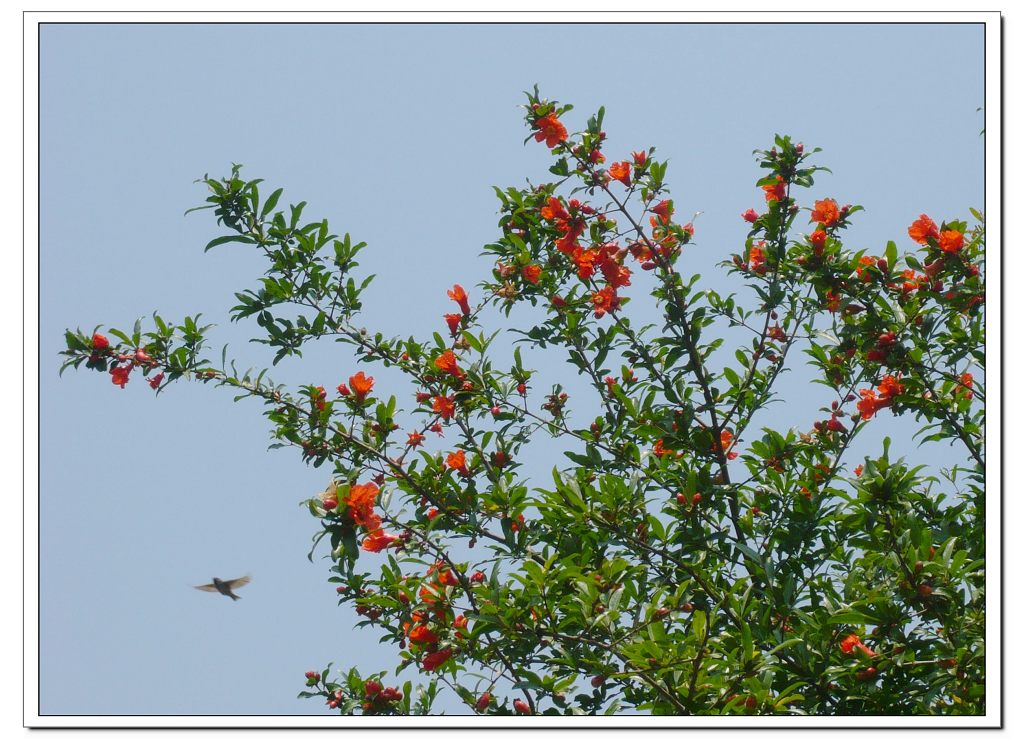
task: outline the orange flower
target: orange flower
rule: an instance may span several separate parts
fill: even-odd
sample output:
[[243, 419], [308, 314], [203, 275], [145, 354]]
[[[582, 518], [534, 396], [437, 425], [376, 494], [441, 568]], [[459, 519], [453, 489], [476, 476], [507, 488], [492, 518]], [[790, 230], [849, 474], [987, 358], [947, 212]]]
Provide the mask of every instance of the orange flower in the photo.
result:
[[385, 532], [381, 529], [376, 529], [365, 538], [362, 544], [362, 549], [371, 552], [379, 552], [395, 543], [399, 541], [399, 537]]
[[422, 444], [424, 440], [424, 435], [415, 430], [414, 432], [408, 434], [407, 445], [414, 447], [416, 447]]
[[457, 378], [461, 378], [463, 374], [460, 368], [458, 367], [454, 353], [450, 350], [446, 350], [434, 360], [434, 364], [440, 370]]
[[777, 175], [775, 183], [763, 185], [762, 188], [764, 190], [766, 202], [780, 201], [785, 199], [787, 186], [781, 175]]
[[370, 531], [378, 530], [380, 526], [380, 518], [374, 513], [374, 504], [379, 491], [377, 485], [371, 482], [366, 484], [353, 486], [345, 500], [350, 517], [354, 522]]
[[727, 429], [722, 429], [720, 436], [720, 443], [721, 449], [727, 451], [732, 444], [733, 438], [733, 433]]
[[468, 315], [470, 312], [468, 301], [468, 296], [465, 290], [459, 284], [455, 284], [452, 289], [447, 292], [448, 296], [459, 305], [464, 315]]
[[653, 450], [654, 455], [659, 458], [664, 457], [675, 457], [676, 451], [664, 447], [663, 443], [663, 439], [659, 439], [655, 444]]
[[595, 309], [595, 317], [600, 318], [606, 313], [619, 309], [620, 301], [616, 293], [615, 288], [609, 285], [591, 295], [591, 299]]
[[548, 198], [547, 204], [540, 211], [542, 218], [551, 221], [556, 219], [565, 220], [569, 219], [569, 215], [560, 201], [557, 197], [552, 196]]
[[965, 399], [969, 400], [973, 399], [973, 392], [974, 378], [972, 373], [964, 373], [959, 379], [959, 384], [954, 389], [954, 394], [958, 395], [962, 395]]
[[755, 243], [751, 246], [749, 254], [748, 266], [750, 271], [757, 274], [764, 273], [767, 268], [764, 252], [765, 243], [763, 241]]
[[857, 408], [863, 421], [868, 421], [882, 408], [888, 404], [888, 399], [879, 399], [874, 390], [870, 389], [860, 389], [861, 398], [857, 404]]
[[450, 419], [454, 415], [455, 409], [455, 405], [454, 401], [446, 396], [440, 395], [433, 398], [432, 410], [446, 420]]
[[874, 256], [868, 256], [864, 255], [858, 260], [859, 266], [857, 270], [857, 274], [861, 281], [870, 282], [872, 278], [872, 269], [877, 267], [878, 258]]
[[964, 248], [964, 237], [961, 232], [954, 230], [948, 230], [940, 233], [939, 238], [939, 246], [944, 252], [951, 253], [957, 253]]
[[423, 659], [423, 670], [428, 672], [436, 670], [441, 666], [452, 656], [452, 649], [444, 649], [439, 651], [429, 654]]
[[905, 387], [899, 381], [899, 375], [888, 374], [884, 376], [878, 386], [878, 390], [880, 395], [887, 400], [893, 397], [901, 394], [905, 391]]
[[373, 388], [374, 382], [374, 378], [365, 376], [364, 372], [360, 371], [349, 378], [349, 385], [357, 403], [361, 403]]
[[446, 463], [449, 468], [459, 471], [460, 474], [465, 475], [469, 474], [466, 463], [466, 457], [464, 451], [460, 450], [449, 454], [446, 459]]
[[823, 230], [819, 229], [811, 233], [809, 239], [811, 247], [815, 254], [819, 254], [823, 251], [827, 238], [826, 234]]
[[[659, 218], [666, 223], [670, 221], [674, 210], [673, 202], [670, 200], [663, 200], [649, 210]], [[652, 225], [656, 225], [654, 219], [652, 218]]]
[[408, 638], [410, 642], [419, 645], [431, 645], [437, 643], [439, 636], [428, 628], [426, 624], [420, 624], [413, 628], [408, 633]]
[[830, 227], [836, 224], [840, 217], [840, 210], [838, 204], [832, 199], [827, 199], [820, 201], [816, 201], [811, 216], [812, 221], [820, 223], [826, 227]]
[[628, 188], [631, 184], [631, 165], [627, 162], [615, 162], [608, 168], [608, 172], [612, 179], [622, 182]]
[[854, 470], [854, 474], [858, 477], [862, 475], [864, 468], [863, 464], [859, 464]]
[[556, 115], [553, 113], [539, 118], [534, 122], [534, 127], [538, 132], [534, 135], [536, 142], [545, 141], [548, 148], [553, 148], [561, 142], [566, 140], [568, 136], [566, 128], [558, 119]]
[[523, 267], [521, 271], [523, 278], [531, 284], [535, 285], [539, 282], [542, 270], [540, 266], [536, 265], [528, 265]]
[[850, 634], [840, 643], [840, 647], [843, 653], [848, 654], [852, 653], [855, 648], [860, 649], [866, 656], [873, 657], [877, 655], [874, 651], [862, 643], [858, 635], [854, 634]]
[[631, 152], [635, 165], [639, 168], [643, 167], [646, 163], [647, 158], [646, 151], [641, 151], [637, 152]]
[[456, 337], [458, 334], [458, 330], [460, 326], [462, 318], [462, 314], [456, 313], [444, 314], [445, 320], [449, 327], [452, 337]]
[[911, 224], [908, 230], [909, 236], [916, 242], [921, 245], [927, 245], [929, 237], [937, 239], [939, 235], [938, 228], [933, 220], [925, 214], [921, 214], [919, 218]]

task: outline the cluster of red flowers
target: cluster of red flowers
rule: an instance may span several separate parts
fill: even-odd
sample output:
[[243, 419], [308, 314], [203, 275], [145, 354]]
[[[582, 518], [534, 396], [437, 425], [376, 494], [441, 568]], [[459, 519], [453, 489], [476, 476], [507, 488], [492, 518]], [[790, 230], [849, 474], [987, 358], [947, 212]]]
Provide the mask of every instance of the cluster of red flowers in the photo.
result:
[[[458, 578], [447, 565], [439, 561], [429, 567], [418, 592], [419, 604], [412, 612], [409, 621], [403, 623], [403, 628], [410, 643], [423, 652], [422, 669], [428, 672], [436, 670], [451, 658], [454, 651], [450, 648], [440, 648], [441, 634], [448, 626], [449, 620], [454, 631], [464, 630], [468, 622], [467, 617], [460, 615], [454, 618], [451, 608], [449, 588], [460, 585]], [[462, 632], [455, 632], [455, 637], [462, 637]]]
[[[384, 688], [382, 684], [375, 680], [367, 680], [364, 685], [364, 694], [365, 698], [362, 707], [365, 712], [370, 714], [377, 713], [391, 703], [401, 701], [404, 697], [402, 692], [393, 687]], [[330, 700], [328, 704], [330, 707]]]
[[[381, 518], [375, 511], [375, 502], [380, 489], [374, 482], [353, 486], [346, 497], [342, 499], [348, 518], [367, 533], [361, 546], [365, 551], [378, 552], [399, 541], [399, 537], [383, 531]], [[333, 483], [328, 491], [323, 494], [322, 507], [328, 511], [334, 511], [340, 506]]]
[[908, 229], [909, 236], [920, 245], [932, 245], [947, 253], [954, 254], [958, 253], [964, 248], [965, 238], [960, 231], [952, 229], [940, 231], [938, 227], [932, 219], [925, 214], [921, 214], [919, 218], [912, 223]]
[[863, 389], [859, 391], [861, 398], [856, 404], [862, 420], [866, 421], [871, 419], [879, 410], [890, 405], [893, 398], [905, 392], [905, 386], [900, 383], [898, 375], [889, 374], [884, 376], [877, 387], [878, 393], [873, 389]]

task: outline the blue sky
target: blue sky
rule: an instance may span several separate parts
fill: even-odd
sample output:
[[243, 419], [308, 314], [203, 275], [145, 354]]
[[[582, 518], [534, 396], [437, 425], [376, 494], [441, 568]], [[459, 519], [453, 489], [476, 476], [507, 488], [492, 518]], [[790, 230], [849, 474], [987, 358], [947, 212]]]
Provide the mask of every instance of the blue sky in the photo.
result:
[[[292, 451], [267, 451], [267, 426], [256, 403], [232, 403], [229, 392], [184, 383], [155, 398], [140, 380], [122, 391], [92, 372], [57, 374], [65, 327], [124, 326], [156, 309], [169, 320], [204, 311], [216, 349], [229, 341], [239, 362], [268, 365], [271, 354], [245, 342], [253, 329], [228, 323], [233, 291], [249, 286], [262, 270], [259, 259], [232, 244], [203, 255], [204, 244], [218, 233], [209, 214], [182, 215], [206, 197], [196, 177], [228, 173], [232, 161], [286, 191], [281, 203], [309, 200], [307, 215], [370, 244], [361, 259], [363, 271], [379, 274], [365, 299], [365, 324], [390, 334], [425, 335], [442, 328], [452, 282], [469, 287], [490, 269], [481, 247], [497, 236], [497, 202], [490, 188], [546, 179], [546, 149], [523, 142], [522, 91], [539, 82], [544, 95], [577, 105], [566, 121], [572, 130], [603, 103], [610, 160], [653, 144], [671, 162], [668, 176], [680, 216], [702, 212], [687, 262], [722, 292], [734, 288], [714, 265], [740, 249], [748, 227], [738, 214], [763, 205], [752, 153], [782, 132], [824, 150], [818, 160], [832, 169], [803, 201], [826, 195], [866, 206], [845, 238], [848, 247], [882, 248], [889, 238], [907, 248], [906, 226], [922, 211], [938, 219], [964, 217], [982, 202], [983, 27], [948, 25], [561, 25], [97, 26], [44, 25], [40, 38], [41, 708], [43, 714], [285, 714], [326, 712], [320, 702], [295, 700], [304, 672], [333, 660], [369, 671], [392, 665], [371, 631], [353, 629], [354, 615], [336, 605], [326, 562], [305, 559], [316, 524], [298, 503], [324, 488], [329, 474], [306, 467]], [[337, 384], [358, 368], [350, 352], [325, 344], [277, 370], [281, 382]], [[945, 461], [942, 448], [917, 449], [910, 439], [916, 427], [880, 415], [853, 454], [873, 453], [886, 433], [918, 459]], [[777, 425], [804, 425], [815, 418], [804, 372], [788, 377]], [[190, 585], [250, 573], [240, 603], [193, 590]], [[549, 379], [561, 377], [560, 365], [538, 352], [527, 359]], [[388, 372], [374, 372], [380, 391], [402, 387]], [[538, 459], [535, 475], [546, 478], [551, 468]]]

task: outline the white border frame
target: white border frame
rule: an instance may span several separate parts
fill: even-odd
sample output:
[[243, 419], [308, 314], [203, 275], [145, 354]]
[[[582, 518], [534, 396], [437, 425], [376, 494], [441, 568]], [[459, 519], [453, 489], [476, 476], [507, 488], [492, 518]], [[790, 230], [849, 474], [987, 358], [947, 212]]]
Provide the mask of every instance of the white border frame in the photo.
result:
[[24, 621], [23, 725], [30, 727], [148, 727], [457, 728], [675, 728], [993, 728], [1002, 726], [1002, 516], [1003, 510], [1001, 408], [988, 411], [986, 435], [987, 460], [986, 493], [999, 502], [1000, 513], [986, 513], [988, 572], [987, 589], [991, 593], [987, 603], [986, 660], [988, 714], [980, 717], [516, 717], [437, 716], [433, 717], [188, 716], [45, 716], [38, 713], [38, 470], [38, 278], [38, 23], [241, 23], [262, 22], [285, 23], [583, 23], [781, 23], [980, 23], [985, 25], [985, 201], [988, 246], [986, 304], [988, 311], [986, 389], [993, 403], [1002, 406], [1002, 213], [1002, 72], [1001, 17], [998, 12], [660, 12], [340, 12], [60, 12], [26, 11], [23, 16], [24, 86], [24, 342]]

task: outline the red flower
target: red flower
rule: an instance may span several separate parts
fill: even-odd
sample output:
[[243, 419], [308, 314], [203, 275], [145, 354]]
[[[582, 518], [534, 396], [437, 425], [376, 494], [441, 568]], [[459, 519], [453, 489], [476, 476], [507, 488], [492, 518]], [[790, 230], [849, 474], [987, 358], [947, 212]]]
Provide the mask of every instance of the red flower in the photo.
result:
[[485, 582], [485, 575], [480, 571], [475, 571], [470, 578], [471, 584], [479, 584]]
[[457, 629], [466, 628], [468, 625], [468, 618], [463, 614], [459, 614], [454, 620], [452, 626]]
[[615, 162], [608, 168], [608, 172], [612, 179], [622, 182], [628, 188], [631, 184], [631, 166], [629, 162]]
[[655, 444], [653, 450], [654, 455], [659, 458], [664, 457], [673, 457], [676, 455], [676, 451], [670, 449], [666, 449], [663, 444], [663, 439], [659, 439]]
[[852, 653], [855, 648], [859, 649], [866, 655], [870, 657], [877, 656], [874, 651], [862, 643], [859, 637], [855, 634], [850, 634], [840, 643], [840, 647], [843, 653], [848, 654]]
[[823, 251], [827, 238], [826, 234], [823, 230], [819, 229], [811, 233], [809, 240], [811, 247], [815, 254], [819, 254]]
[[859, 464], [854, 470], [854, 474], [858, 477], [862, 475], [864, 468], [863, 464]]
[[933, 220], [925, 214], [921, 214], [919, 218], [911, 224], [908, 230], [909, 236], [916, 242], [921, 245], [926, 245], [929, 238], [933, 238], [938, 239], [939, 235], [938, 228]]
[[905, 387], [899, 381], [899, 375], [888, 374], [884, 376], [878, 386], [879, 393], [883, 398], [888, 399], [901, 394], [905, 391]]
[[374, 378], [365, 376], [364, 372], [360, 371], [349, 378], [349, 385], [355, 396], [356, 403], [361, 403], [372, 390], [374, 383]]
[[418, 645], [431, 645], [437, 643], [439, 636], [428, 628], [426, 624], [420, 624], [410, 630], [408, 634], [409, 641]]
[[455, 405], [454, 401], [446, 396], [440, 395], [433, 398], [432, 410], [446, 420], [450, 419], [454, 415], [455, 409]]
[[161, 372], [153, 377], [146, 379], [152, 389], [156, 390], [160, 387], [161, 383], [165, 376], [165, 373]]
[[312, 407], [320, 411], [324, 411], [327, 407], [326, 400], [326, 390], [322, 387], [317, 387], [316, 391], [311, 398], [311, 403]]
[[645, 165], [647, 158], [646, 151], [640, 151], [638, 152], [631, 152], [632, 154], [633, 160], [636, 167], [641, 168]]
[[462, 314], [456, 313], [444, 314], [445, 320], [449, 327], [452, 337], [456, 337], [458, 334], [458, 330], [460, 326], [462, 318]]
[[444, 649], [439, 651], [429, 654], [423, 659], [422, 667], [424, 671], [434, 671], [444, 664], [452, 655], [452, 649]]
[[787, 186], [782, 176], [777, 174], [775, 183], [763, 185], [762, 188], [764, 190], [766, 202], [780, 201], [785, 199]]
[[951, 253], [957, 253], [964, 248], [964, 237], [961, 232], [954, 230], [948, 230], [940, 233], [939, 238], [939, 246], [944, 252]]
[[364, 540], [361, 546], [365, 551], [374, 552], [379, 552], [400, 540], [399, 537], [385, 532], [381, 529], [377, 529], [369, 534]]
[[468, 296], [465, 290], [459, 284], [455, 284], [452, 289], [447, 292], [448, 296], [459, 305], [464, 315], [470, 314], [470, 310], [468, 302]]
[[416, 431], [411, 433], [407, 433], [408, 435], [407, 445], [414, 447], [416, 447], [422, 444], [424, 440], [424, 435]]
[[669, 222], [674, 211], [673, 202], [670, 200], [663, 200], [649, 210], [660, 218], [664, 222]]
[[857, 274], [861, 281], [866, 282], [871, 282], [873, 272], [872, 269], [876, 268], [879, 259], [874, 256], [868, 256], [864, 255], [858, 260], [859, 266], [857, 270]]
[[465, 452], [461, 450], [449, 454], [446, 459], [446, 463], [449, 468], [459, 471], [459, 473], [465, 476], [469, 473], [467, 468]]
[[336, 389], [339, 394], [344, 397], [349, 397], [351, 394], [351, 392], [347, 385], [341, 383]]
[[486, 711], [490, 704], [491, 696], [489, 692], [484, 692], [477, 701], [475, 705], [476, 710], [480, 712]]
[[561, 142], [566, 140], [568, 136], [565, 126], [560, 122], [555, 114], [550, 114], [537, 119], [534, 124], [534, 127], [538, 132], [534, 135], [536, 142], [545, 141], [548, 148], [553, 148]]
[[820, 223], [826, 227], [830, 227], [836, 224], [840, 217], [840, 210], [838, 204], [832, 199], [827, 199], [820, 201], [816, 201], [811, 216], [812, 221]]
[[863, 421], [868, 421], [882, 408], [887, 405], [888, 400], [879, 399], [874, 390], [870, 389], [860, 389], [861, 398], [857, 404], [857, 408]]
[[92, 338], [91, 344], [94, 349], [101, 350], [105, 350], [109, 348], [109, 340], [103, 334], [95, 333]]
[[616, 293], [615, 288], [609, 285], [599, 291], [592, 294], [591, 299], [594, 306], [596, 318], [600, 318], [606, 313], [619, 309], [620, 301]]
[[380, 528], [380, 518], [374, 513], [374, 505], [379, 489], [374, 483], [367, 483], [353, 486], [345, 500], [348, 510], [349, 517], [357, 524], [372, 532]]
[[129, 374], [131, 370], [131, 365], [119, 366], [112, 369], [111, 374], [112, 384], [120, 386], [123, 390], [128, 380]]
[[962, 394], [965, 398], [969, 400], [973, 398], [973, 393], [972, 389], [974, 384], [974, 378], [972, 373], [964, 373], [959, 379], [959, 385], [953, 389], [956, 394]]
[[523, 267], [521, 271], [523, 278], [531, 284], [535, 285], [539, 282], [542, 270], [540, 266], [536, 265], [528, 265]]
[[568, 219], [569, 215], [560, 201], [557, 197], [552, 196], [548, 198], [547, 204], [540, 211], [542, 218], [551, 221], [557, 219], [564, 221]]
[[454, 353], [450, 350], [445, 350], [442, 354], [437, 357], [434, 362], [435, 366], [442, 371], [457, 378], [461, 378], [463, 374], [456, 361]]
[[756, 222], [760, 215], [752, 208], [748, 208], [741, 216], [743, 219], [751, 223]]

